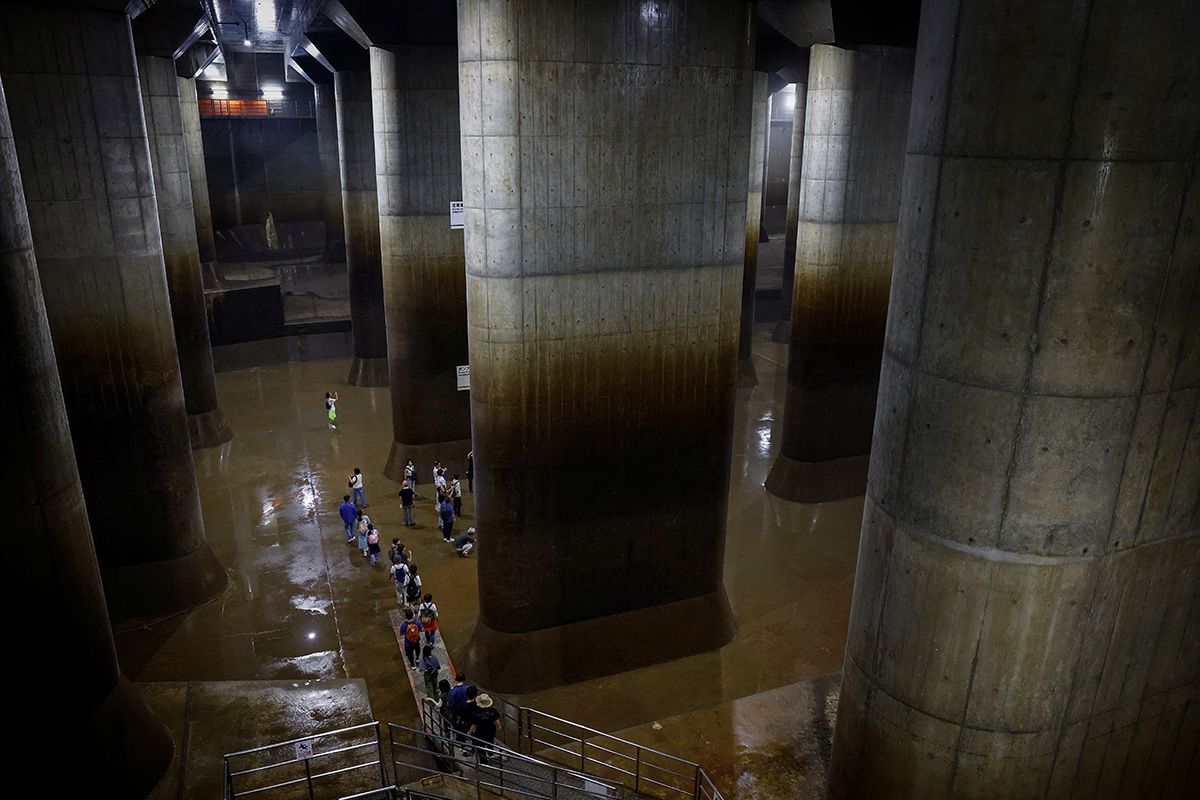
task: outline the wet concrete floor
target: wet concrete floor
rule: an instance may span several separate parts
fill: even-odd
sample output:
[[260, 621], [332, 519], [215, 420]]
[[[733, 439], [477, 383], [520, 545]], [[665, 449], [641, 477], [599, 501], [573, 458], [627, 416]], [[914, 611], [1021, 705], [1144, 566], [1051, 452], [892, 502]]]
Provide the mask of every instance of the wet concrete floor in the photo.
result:
[[[457, 662], [479, 610], [474, 558], [460, 559], [438, 534], [430, 499], [417, 504], [417, 528], [404, 528], [395, 486], [381, 475], [392, 439], [389, 390], [345, 386], [349, 359], [289, 363], [221, 374], [217, 378], [221, 405], [236, 435], [222, 448], [196, 452], [195, 459], [209, 543], [230, 573], [230, 588], [213, 602], [157, 624], [119, 630], [116, 640], [124, 670], [137, 682], [363, 680], [376, 719], [412, 725], [418, 715], [387, 613], [397, 600], [384, 560], [374, 568], [345, 538], [337, 510], [354, 466], [363, 469], [369, 514], [380, 529], [384, 553], [394, 535], [408, 546], [440, 611], [441, 632]], [[754, 348], [759, 385], [738, 394], [724, 581], [739, 628], [735, 641], [720, 650], [614, 676], [509, 699], [605, 731], [631, 729], [725, 704], [726, 708], [663, 727], [674, 734], [652, 745], [684, 757], [703, 756], [727, 797], [796, 796], [739, 788], [747, 753], [771, 753], [762, 736], [773, 729], [760, 714], [738, 711], [734, 701], [840, 670], [845, 643], [862, 508], [862, 497], [814, 507], [773, 501], [762, 486], [778, 448], [785, 381], [786, 347], [767, 340], [771, 325], [759, 325]], [[323, 403], [325, 391], [339, 391], [338, 430], [327, 428]], [[473, 498], [465, 495], [462, 525], [473, 525]], [[263, 729], [263, 743], [290, 737], [283, 729]], [[426, 490], [431, 464], [418, 464]], [[447, 453], [441, 460], [460, 461], [466, 453]], [[782, 735], [775, 745], [795, 749]], [[481, 531], [480, 549], [487, 548], [486, 531]], [[246, 745], [238, 737], [226, 750]]]

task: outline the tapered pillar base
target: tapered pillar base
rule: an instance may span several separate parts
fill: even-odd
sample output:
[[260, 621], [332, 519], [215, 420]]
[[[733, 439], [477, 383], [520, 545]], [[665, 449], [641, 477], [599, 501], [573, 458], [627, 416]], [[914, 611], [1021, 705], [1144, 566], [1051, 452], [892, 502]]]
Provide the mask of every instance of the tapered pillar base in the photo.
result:
[[352, 362], [347, 380], [348, 384], [361, 387], [390, 387], [389, 359], [385, 357], [379, 358], [362, 358], [355, 356]]
[[792, 339], [792, 321], [789, 319], [779, 319], [777, 323], [771, 337], [772, 342], [784, 344], [790, 344]]
[[229, 441], [233, 438], [233, 432], [219, 407], [200, 414], [188, 415], [188, 423], [191, 446], [193, 450], [215, 447]]
[[754, 388], [759, 382], [752, 358], [738, 359], [737, 366], [737, 389]]
[[[703, 596], [540, 630], [517, 633], [499, 632], [479, 621], [465, 650], [462, 666], [472, 683], [503, 693], [526, 693], [609, 675], [718, 649], [732, 640], [737, 628], [722, 584], [717, 590]], [[482, 532], [480, 548], [487, 548], [486, 532]]]
[[822, 503], [864, 494], [866, 490], [869, 461], [869, 453], [845, 458], [814, 462], [798, 461], [782, 455], [778, 456], [769, 473], [765, 484], [767, 491], [781, 499], [802, 503]]
[[[178, 558], [155, 562], [103, 569], [101, 573], [110, 617], [115, 625], [135, 620], [141, 621], [167, 616], [187, 610], [213, 598], [222, 592], [228, 583], [228, 575], [208, 545], [206, 542], [191, 552]], [[154, 536], [155, 531], [134, 531], [131, 535]]]
[[468, 454], [472, 449], [471, 439], [462, 439], [421, 445], [411, 445], [393, 441], [387, 462], [384, 469], [384, 477], [401, 484], [404, 479], [404, 469], [408, 460], [412, 460], [417, 471], [418, 491], [423, 485], [427, 490], [425, 494], [433, 495], [432, 482], [432, 466], [435, 461], [440, 461], [447, 469], [450, 477], [456, 474], [460, 475], [465, 494], [467, 483], [465, 474]]
[[72, 756], [72, 770], [87, 776], [88, 793], [103, 797], [141, 798], [147, 796], [158, 783], [171, 763], [174, 751], [174, 743], [168, 730], [155, 716], [137, 689], [125, 676], [121, 675], [112, 691], [72, 732], [88, 745], [74, 749]]

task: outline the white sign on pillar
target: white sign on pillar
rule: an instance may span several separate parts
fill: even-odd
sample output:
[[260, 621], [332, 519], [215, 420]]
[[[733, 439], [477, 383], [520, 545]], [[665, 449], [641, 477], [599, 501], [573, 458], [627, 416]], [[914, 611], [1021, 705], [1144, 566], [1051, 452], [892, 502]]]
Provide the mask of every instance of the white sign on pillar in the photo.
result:
[[450, 204], [450, 229], [464, 229], [465, 223], [464, 203], [461, 201], [452, 201]]
[[470, 389], [470, 365], [456, 366], [457, 390], [462, 391]]
[[297, 760], [303, 760], [312, 758], [314, 753], [313, 741], [310, 739], [295, 742], [295, 751]]

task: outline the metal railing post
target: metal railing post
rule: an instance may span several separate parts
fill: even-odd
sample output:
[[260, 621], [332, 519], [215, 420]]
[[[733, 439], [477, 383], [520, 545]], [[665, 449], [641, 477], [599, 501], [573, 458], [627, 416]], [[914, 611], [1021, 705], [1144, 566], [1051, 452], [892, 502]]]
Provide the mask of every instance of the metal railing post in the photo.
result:
[[383, 747], [380, 727], [380, 723], [376, 720], [375, 725], [375, 732], [377, 744], [377, 757], [378, 757], [381, 780], [380, 788], [384, 788], [388, 785], [383, 752]]
[[640, 777], [641, 755], [641, 747], [637, 746], [635, 749], [635, 781], [634, 792], [638, 793], [640, 789]]
[[316, 800], [313, 791], [311, 774], [310, 763], [310, 759], [306, 758], [304, 760], [306, 782], [309, 796], [309, 800]]
[[697, 764], [695, 768], [694, 789], [694, 800], [700, 800], [701, 788], [701, 782], [700, 778], [701, 774], [701, 767]]
[[559, 784], [557, 768], [552, 768], [551, 798], [553, 800], [557, 800], [557, 789]]
[[580, 771], [586, 774], [586, 757], [585, 753], [586, 747], [586, 741], [581, 736], [580, 740], [581, 746], [581, 762]]

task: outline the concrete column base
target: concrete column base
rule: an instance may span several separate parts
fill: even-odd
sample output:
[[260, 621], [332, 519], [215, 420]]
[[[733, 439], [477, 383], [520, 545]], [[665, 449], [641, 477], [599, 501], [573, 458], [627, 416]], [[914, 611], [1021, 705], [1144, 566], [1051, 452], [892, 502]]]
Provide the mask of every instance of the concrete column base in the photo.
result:
[[219, 407], [200, 414], [188, 415], [188, 424], [191, 446], [193, 450], [214, 447], [229, 441], [233, 438], [233, 432]]
[[457, 472], [461, 477], [464, 495], [467, 491], [466, 468], [466, 456], [472, 449], [471, 439], [462, 439], [419, 445], [412, 445], [393, 441], [387, 462], [384, 469], [384, 476], [397, 483], [402, 483], [404, 479], [404, 468], [410, 458], [417, 470], [418, 489], [425, 487], [425, 493], [432, 498], [435, 494], [432, 488], [432, 468], [434, 461], [440, 461], [447, 469], [450, 477]]
[[[116, 627], [122, 622], [147, 620], [167, 616], [187, 610], [208, 601], [221, 593], [228, 583], [228, 575], [206, 542], [182, 557], [150, 563], [102, 569], [101, 574], [110, 617]], [[156, 531], [132, 531], [129, 535], [154, 536]]]
[[792, 321], [789, 319], [779, 319], [777, 323], [771, 337], [772, 342], [790, 345], [792, 338]]
[[737, 389], [742, 389], [751, 388], [759, 384], [755, 368], [751, 357], [737, 360]]
[[355, 356], [352, 362], [347, 380], [348, 384], [361, 387], [390, 387], [389, 359], [385, 357], [379, 358], [362, 358]]
[[[504, 693], [527, 693], [609, 675], [718, 649], [732, 640], [737, 628], [722, 584], [713, 592], [698, 597], [540, 630], [516, 633], [499, 632], [478, 621], [460, 664], [471, 683]], [[487, 548], [485, 533], [479, 547]]]
[[812, 504], [832, 501], [864, 494], [866, 490], [869, 465], [869, 454], [815, 462], [803, 462], [780, 455], [772, 466], [765, 483], [767, 491], [781, 499], [795, 502]]
[[95, 792], [98, 796], [140, 798], [147, 796], [158, 783], [171, 763], [174, 751], [174, 742], [166, 727], [158, 720], [138, 690], [125, 676], [121, 675], [111, 693], [85, 717], [73, 732], [89, 744], [85, 747], [76, 748], [72, 755], [72, 768], [81, 770], [87, 777], [89, 792]]

